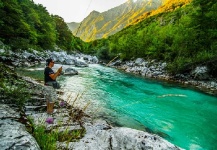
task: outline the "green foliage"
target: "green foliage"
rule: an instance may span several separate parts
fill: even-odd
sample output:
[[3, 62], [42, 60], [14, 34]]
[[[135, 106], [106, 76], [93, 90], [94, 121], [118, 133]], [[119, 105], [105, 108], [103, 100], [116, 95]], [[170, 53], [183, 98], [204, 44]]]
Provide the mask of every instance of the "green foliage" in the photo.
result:
[[92, 49], [89, 48], [89, 45], [91, 44], [87, 43], [86, 43], [83, 41], [78, 37], [73, 36], [72, 39], [72, 43], [71, 44], [72, 50], [77, 51], [88, 54], [93, 54]]
[[58, 133], [58, 141], [63, 142], [73, 142], [83, 137], [85, 133], [85, 129], [78, 129], [70, 131], [67, 129], [66, 130]]
[[37, 126], [34, 127], [34, 131], [33, 135], [35, 138], [37, 142], [42, 150], [55, 150], [56, 148], [56, 142], [58, 139], [58, 134], [55, 132], [48, 133], [45, 128], [45, 126], [41, 125]]
[[5, 44], [10, 46], [13, 51], [20, 49], [27, 50], [32, 48], [40, 50], [49, 49], [54, 49], [57, 47], [68, 51], [75, 50], [78, 46], [81, 49], [86, 46], [84, 42], [74, 38], [74, 41], [71, 40], [73, 36], [67, 25], [62, 18], [56, 15], [52, 16], [48, 13], [45, 7], [40, 4], [36, 4], [31, 0], [0, 0], [0, 40]]
[[56, 15], [54, 16], [52, 16], [54, 21], [55, 21], [56, 25], [57, 36], [56, 39], [56, 44], [61, 48], [69, 51], [70, 49], [71, 51], [72, 34], [67, 25], [64, 21], [63, 18], [60, 17]]
[[47, 131], [44, 125], [32, 125], [34, 126], [34, 130], [33, 135], [35, 138], [37, 142], [42, 150], [52, 150], [56, 149], [56, 143], [57, 141], [62, 142], [66, 142], [68, 144], [69, 142], [73, 142], [83, 137], [85, 133], [85, 129], [79, 129], [70, 131], [66, 128], [65, 130], [60, 132], [56, 129], [57, 130], [53, 129], [52, 131]]
[[16, 104], [19, 108], [22, 108], [26, 100], [28, 100], [29, 97], [30, 99], [30, 95], [28, 91], [26, 83], [17, 77], [17, 76], [14, 71], [7, 67], [1, 63], [0, 64], [0, 68], [1, 66], [2, 70], [0, 73], [0, 89], [1, 99], [5, 99], [6, 101], [6, 103]]
[[100, 47], [102, 48], [98, 50], [97, 53], [97, 57], [103, 60], [108, 60], [106, 59], [111, 58], [109, 56], [109, 52], [107, 47]]

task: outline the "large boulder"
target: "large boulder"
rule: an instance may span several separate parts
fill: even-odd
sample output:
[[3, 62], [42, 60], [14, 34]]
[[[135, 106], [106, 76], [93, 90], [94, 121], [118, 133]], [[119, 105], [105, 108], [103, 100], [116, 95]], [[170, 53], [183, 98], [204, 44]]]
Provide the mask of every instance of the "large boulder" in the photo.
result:
[[64, 75], [77, 75], [78, 73], [78, 71], [73, 68], [68, 68], [64, 71]]
[[112, 127], [105, 122], [105, 121], [98, 120], [93, 124], [87, 124], [85, 125], [86, 131], [86, 133], [84, 137], [80, 140], [76, 142], [71, 142], [67, 145], [64, 143], [59, 143], [58, 146], [60, 147], [64, 147], [68, 146], [69, 150], [70, 149], [83, 150], [109, 149], [113, 149], [117, 150], [118, 149], [125, 150], [129, 149], [130, 150], [141, 150], [145, 149], [164, 150], [179, 150], [180, 148], [170, 143], [157, 135], [149, 134], [149, 133], [133, 129], [122, 127]]
[[16, 119], [17, 121], [20, 117], [19, 113], [15, 111], [8, 106], [3, 104], [1, 104], [0, 107], [0, 149], [4, 150], [8, 149], [27, 150], [40, 150], [40, 148], [36, 141], [32, 136], [32, 135], [27, 132], [24, 124], [22, 124], [16, 121]]

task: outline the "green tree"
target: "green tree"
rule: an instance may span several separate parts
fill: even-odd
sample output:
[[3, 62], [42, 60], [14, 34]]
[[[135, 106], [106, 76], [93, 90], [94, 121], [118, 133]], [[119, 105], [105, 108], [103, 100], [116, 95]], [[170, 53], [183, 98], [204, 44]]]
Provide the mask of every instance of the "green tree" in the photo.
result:
[[[19, 40], [19, 37], [23, 39], [26, 35], [25, 31], [29, 29], [28, 28], [27, 25], [23, 22], [23, 18], [21, 9], [16, 0], [2, 0], [1, 3], [0, 16], [1, 20], [0, 27], [0, 32], [1, 32], [0, 36], [4, 43], [8, 44], [11, 42]], [[15, 47], [17, 45], [12, 45], [12, 47]], [[25, 30], [22, 30], [23, 29]]]
[[52, 18], [47, 11], [45, 7], [44, 7], [40, 4], [36, 6], [36, 9], [35, 9], [39, 16], [40, 20], [39, 24], [36, 24], [35, 28], [36, 28], [38, 36], [38, 42], [37, 44], [43, 49], [51, 49], [55, 46], [56, 42], [56, 35], [55, 24]]
[[57, 39], [56, 38], [56, 43], [60, 48], [70, 51], [72, 48], [71, 41], [72, 43], [72, 34], [67, 25], [64, 21], [63, 18], [60, 17], [56, 15], [52, 16], [56, 25], [56, 31], [57, 31], [56, 35]]

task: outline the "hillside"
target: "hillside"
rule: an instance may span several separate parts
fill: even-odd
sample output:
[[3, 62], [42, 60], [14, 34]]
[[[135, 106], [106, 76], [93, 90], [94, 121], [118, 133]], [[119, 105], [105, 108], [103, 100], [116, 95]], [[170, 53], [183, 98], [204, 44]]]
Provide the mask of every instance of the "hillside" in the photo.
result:
[[215, 15], [217, 12], [217, 2], [213, 0], [210, 1], [194, 0], [190, 3], [184, 0], [180, 0], [175, 3], [166, 1], [164, 5], [157, 10], [149, 13], [156, 14], [142, 20], [138, 20], [135, 24], [127, 27], [115, 34], [110, 36], [106, 39], [102, 39], [91, 42], [91, 48], [88, 49], [91, 53], [94, 49], [99, 56], [104, 59], [112, 59], [118, 55], [119, 55], [121, 60], [129, 60], [133, 58], [138, 58], [153, 59], [169, 63], [167, 69], [172, 73], [189, 73], [196, 66], [208, 66], [209, 71], [214, 77], [217, 76], [217, 46], [217, 16]]
[[132, 22], [132, 24], [134, 24], [139, 22], [149, 17], [156, 15], [160, 13], [166, 12], [170, 12], [174, 11], [174, 10], [184, 6], [187, 4], [188, 4], [193, 0], [172, 0], [174, 1], [169, 0], [165, 0], [163, 3], [163, 5], [158, 8], [158, 9], [143, 13], [143, 14]]
[[[152, 10], [156, 9], [163, 4], [163, 0], [138, 0], [134, 3], [133, 0], [128, 0], [127, 2], [121, 5], [104, 12], [100, 13], [95, 11], [91, 12], [81, 23], [80, 27], [75, 30], [72, 29], [74, 36], [77, 32], [76, 36], [80, 37], [82, 40], [87, 41], [92, 41], [96, 39], [105, 38], [116, 33], [121, 30], [125, 27], [129, 25], [143, 14]], [[74, 26], [72, 27], [76, 26], [76, 24], [72, 25], [73, 24], [68, 24], [69, 27]]]

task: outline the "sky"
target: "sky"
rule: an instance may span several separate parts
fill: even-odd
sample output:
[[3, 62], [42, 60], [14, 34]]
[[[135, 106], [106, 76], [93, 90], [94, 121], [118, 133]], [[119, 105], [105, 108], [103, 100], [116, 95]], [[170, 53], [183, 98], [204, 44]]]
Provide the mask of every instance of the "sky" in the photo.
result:
[[42, 4], [47, 10], [50, 14], [57, 15], [63, 18], [65, 22], [69, 23], [70, 22], [80, 22], [86, 17], [94, 10], [98, 11], [99, 12], [103, 12], [120, 5], [126, 2], [128, 0], [32, 0], [37, 4]]

